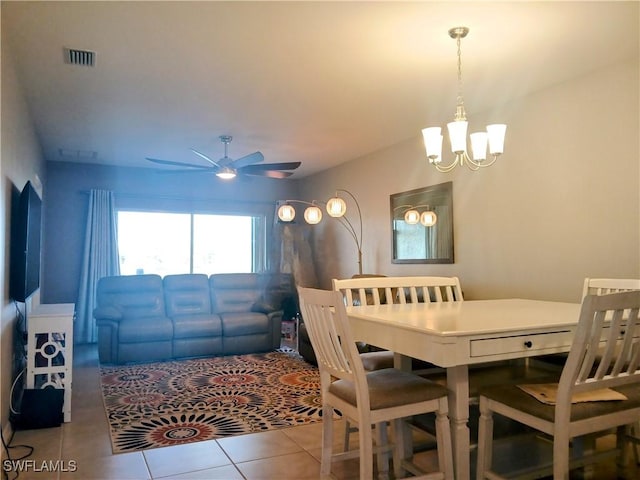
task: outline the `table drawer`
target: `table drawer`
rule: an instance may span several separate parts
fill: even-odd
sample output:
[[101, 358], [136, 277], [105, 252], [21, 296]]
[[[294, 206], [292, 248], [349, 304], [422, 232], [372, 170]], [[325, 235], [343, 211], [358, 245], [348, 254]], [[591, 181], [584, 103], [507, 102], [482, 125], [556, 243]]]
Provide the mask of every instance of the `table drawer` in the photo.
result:
[[537, 351], [552, 348], [566, 348], [570, 347], [574, 335], [572, 331], [549, 332], [537, 334], [506, 336], [471, 340], [470, 351], [471, 357], [481, 357], [529, 351]]

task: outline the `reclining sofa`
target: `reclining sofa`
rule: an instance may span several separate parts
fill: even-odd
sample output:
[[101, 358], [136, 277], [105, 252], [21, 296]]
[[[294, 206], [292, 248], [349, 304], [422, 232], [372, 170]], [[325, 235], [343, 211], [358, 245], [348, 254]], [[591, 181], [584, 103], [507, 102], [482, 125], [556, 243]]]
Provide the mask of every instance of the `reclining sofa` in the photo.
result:
[[98, 332], [99, 362], [116, 364], [153, 361], [189, 357], [243, 354], [269, 351], [280, 348], [282, 312], [280, 308], [283, 300], [294, 287], [289, 274], [215, 274], [208, 277], [203, 274], [168, 275], [163, 278], [153, 274], [103, 277], [97, 284], [97, 307], [94, 311]]

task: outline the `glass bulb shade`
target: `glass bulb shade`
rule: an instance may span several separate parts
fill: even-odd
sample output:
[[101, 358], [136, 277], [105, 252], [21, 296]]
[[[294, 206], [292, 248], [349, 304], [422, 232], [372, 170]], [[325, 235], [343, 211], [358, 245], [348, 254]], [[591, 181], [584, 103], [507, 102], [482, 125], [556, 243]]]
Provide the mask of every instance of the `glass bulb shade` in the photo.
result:
[[282, 204], [278, 209], [278, 217], [281, 221], [286, 222], [290, 222], [294, 220], [296, 212], [294, 207], [289, 204]]
[[427, 157], [429, 158], [432, 163], [441, 161], [442, 153], [442, 148], [443, 138], [440, 127], [430, 127], [422, 130], [424, 143]]
[[223, 168], [223, 169], [216, 173], [216, 176], [222, 179], [227, 180], [232, 179], [236, 177], [236, 172], [233, 170], [227, 167]]
[[456, 154], [460, 154], [466, 151], [467, 135], [467, 131], [468, 121], [458, 120], [447, 124], [451, 146], [451, 151]]
[[328, 214], [332, 217], [341, 217], [345, 215], [346, 211], [346, 205], [345, 201], [341, 198], [337, 197], [333, 197], [327, 201], [326, 208]]
[[504, 142], [507, 125], [505, 124], [493, 124], [487, 126], [488, 139], [489, 147], [489, 153], [493, 155], [498, 155], [503, 153], [504, 149]]
[[414, 225], [418, 223], [420, 219], [420, 215], [418, 211], [413, 209], [407, 211], [404, 216], [404, 219], [407, 224]]
[[471, 146], [474, 160], [486, 160], [486, 153], [488, 137], [487, 132], [478, 132], [470, 134]]
[[429, 227], [434, 225], [437, 221], [437, 216], [435, 212], [433, 211], [424, 211], [420, 216], [420, 223], [424, 226]]
[[322, 217], [322, 212], [320, 208], [314, 205], [306, 208], [304, 214], [304, 218], [307, 223], [313, 225], [317, 224], [321, 221]]

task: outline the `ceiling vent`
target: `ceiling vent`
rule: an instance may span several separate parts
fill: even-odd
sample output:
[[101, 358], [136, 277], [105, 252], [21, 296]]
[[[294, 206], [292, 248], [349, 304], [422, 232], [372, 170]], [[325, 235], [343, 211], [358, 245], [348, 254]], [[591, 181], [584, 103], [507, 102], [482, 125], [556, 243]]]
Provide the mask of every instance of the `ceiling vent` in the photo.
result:
[[96, 53], [92, 51], [66, 48], [64, 50], [65, 63], [75, 65], [87, 66], [91, 67], [95, 66]]

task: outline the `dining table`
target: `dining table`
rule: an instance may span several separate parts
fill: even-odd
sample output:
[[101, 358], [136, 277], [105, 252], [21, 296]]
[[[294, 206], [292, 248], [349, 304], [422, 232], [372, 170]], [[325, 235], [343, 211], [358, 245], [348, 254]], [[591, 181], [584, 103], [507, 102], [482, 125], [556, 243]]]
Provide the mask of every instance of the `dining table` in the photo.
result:
[[446, 369], [446, 381], [449, 392], [449, 414], [451, 425], [455, 476], [456, 480], [469, 480], [470, 474], [469, 386], [469, 367], [476, 364], [524, 358], [569, 351], [578, 322], [581, 305], [577, 303], [514, 298], [502, 299], [361, 306], [348, 306], [347, 311], [354, 339], [394, 352], [406, 361], [398, 361], [397, 366], [407, 368], [410, 358], [420, 359]]

